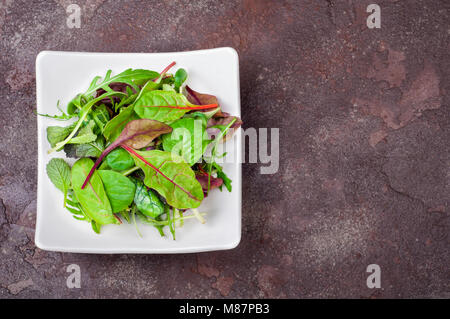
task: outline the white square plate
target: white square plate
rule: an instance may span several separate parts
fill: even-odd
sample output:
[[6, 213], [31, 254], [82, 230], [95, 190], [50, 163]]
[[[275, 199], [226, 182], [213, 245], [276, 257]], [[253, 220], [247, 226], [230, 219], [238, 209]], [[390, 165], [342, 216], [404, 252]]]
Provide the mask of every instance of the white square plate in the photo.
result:
[[[232, 180], [232, 191], [214, 189], [198, 208], [201, 213], [207, 213], [205, 225], [194, 219], [186, 220], [184, 226], [176, 229], [176, 240], [173, 240], [169, 231], [165, 228], [166, 236], [162, 238], [154, 227], [138, 223], [142, 238], [137, 235], [134, 225], [125, 223], [121, 225], [107, 225], [102, 227], [100, 235], [94, 233], [89, 223], [75, 220], [63, 206], [63, 195], [48, 179], [45, 168], [51, 157], [65, 157], [64, 151], [47, 154], [50, 146], [46, 138], [46, 127], [50, 125], [66, 125], [68, 123], [38, 116], [38, 175], [37, 214], [35, 242], [40, 249], [66, 252], [101, 253], [186, 253], [236, 248], [240, 241], [241, 235], [241, 134], [235, 134], [232, 140], [226, 143], [227, 156], [224, 165], [224, 170]], [[93, 78], [97, 75], [104, 76], [108, 69], [113, 70], [113, 75], [129, 68], [140, 68], [160, 71], [173, 61], [177, 61], [171, 72], [175, 72], [178, 67], [184, 67], [189, 73], [187, 84], [196, 91], [216, 95], [223, 110], [240, 118], [239, 68], [237, 52], [231, 48], [218, 48], [209, 50], [169, 53], [90, 53], [43, 51], [36, 58], [37, 111], [46, 114], [59, 114], [56, 106], [58, 99], [63, 108], [77, 94], [85, 91]], [[71, 165], [74, 160], [68, 160]]]

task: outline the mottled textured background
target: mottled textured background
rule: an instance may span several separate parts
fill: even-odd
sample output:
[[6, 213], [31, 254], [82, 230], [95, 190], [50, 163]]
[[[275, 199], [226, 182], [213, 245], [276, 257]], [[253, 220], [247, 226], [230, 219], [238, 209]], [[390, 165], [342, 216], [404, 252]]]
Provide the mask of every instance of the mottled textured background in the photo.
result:
[[[450, 183], [449, 40], [450, 2], [446, 0], [399, 1], [389, 0], [231, 1], [84, 1], [80, 0], [32, 1], [0, 0], [0, 102], [0, 298], [59, 297], [68, 298], [91, 297], [188, 297], [199, 298], [224, 297], [325, 298], [338, 297], [375, 298], [450, 297], [449, 269]], [[241, 79], [242, 115], [246, 127], [280, 127], [280, 171], [274, 175], [260, 175], [260, 164], [243, 164], [243, 228], [241, 245], [230, 251], [184, 255], [96, 255], [52, 253], [38, 250], [33, 243], [36, 208], [36, 176], [37, 158], [35, 100], [35, 57], [40, 50], [62, 50], [116, 52], [156, 52], [203, 49], [230, 45], [239, 52]], [[377, 2], [382, 10], [382, 29], [368, 29], [366, 25], [366, 5]], [[382, 289], [368, 289], [366, 285], [366, 266], [373, 263], [379, 264], [382, 272]], [[68, 29], [65, 9], [72, 1], [82, 8], [81, 29]], [[66, 267], [72, 263], [80, 264], [82, 274], [82, 289], [68, 289]]]

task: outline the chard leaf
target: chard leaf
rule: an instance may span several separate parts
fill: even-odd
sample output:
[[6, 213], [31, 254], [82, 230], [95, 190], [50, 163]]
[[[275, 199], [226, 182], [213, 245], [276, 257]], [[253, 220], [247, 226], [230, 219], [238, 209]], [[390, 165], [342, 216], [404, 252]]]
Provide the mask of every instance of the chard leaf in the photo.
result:
[[162, 134], [168, 133], [172, 131], [172, 128], [164, 123], [148, 119], [140, 119], [138, 120], [134, 120], [128, 123], [123, 130], [117, 139], [104, 150], [93, 166], [86, 179], [82, 187], [83, 188], [85, 187], [91, 175], [102, 161], [105, 156], [120, 145], [138, 149], [146, 146], [152, 142], [152, 140]]
[[54, 158], [49, 161], [46, 167], [47, 174], [52, 183], [60, 190], [64, 193], [64, 206], [66, 206], [66, 202], [67, 194], [71, 184], [71, 171], [70, 167], [63, 159], [59, 158]]
[[107, 140], [111, 142], [115, 140], [120, 134], [124, 128], [130, 121], [139, 119], [139, 118], [134, 111], [134, 106], [130, 105], [129, 107], [123, 108], [121, 112], [116, 116], [109, 121], [104, 128], [103, 134]]
[[139, 115], [140, 118], [151, 119], [157, 120], [165, 123], [169, 123], [182, 117], [186, 112], [190, 111], [190, 107], [194, 106], [186, 98], [183, 94], [174, 92], [157, 90], [158, 91], [149, 91], [144, 93], [135, 101], [134, 108], [135, 112]]
[[230, 138], [243, 123], [239, 117], [229, 115], [228, 113], [222, 113], [222, 116], [213, 117], [208, 120], [207, 127], [207, 131], [210, 136], [214, 137], [219, 135], [222, 130], [232, 122], [233, 122], [226, 134], [223, 137], [221, 141], [225, 141]]
[[[213, 95], [208, 94], [200, 93], [191, 89], [189, 86], [185, 86], [186, 96], [188, 101], [193, 104], [202, 105], [215, 104], [219, 106], [219, 103], [217, 97]], [[221, 117], [222, 113], [219, 108], [219, 110], [214, 114]]]
[[129, 179], [121, 174], [110, 170], [99, 170], [98, 173], [101, 178], [108, 198], [110, 202], [113, 213], [117, 213], [122, 211], [129, 207], [130, 204], [132, 203], [135, 196], [136, 187], [134, 183]]
[[204, 192], [206, 193], [208, 189], [208, 180], [210, 183], [210, 189], [218, 188], [222, 186], [223, 182], [223, 181], [221, 178], [217, 177], [218, 178], [211, 176], [211, 178], [209, 180], [208, 175], [204, 174], [197, 174], [196, 177], [197, 181], [199, 181]]
[[114, 217], [110, 203], [105, 191], [102, 181], [98, 173], [95, 171], [92, 175], [87, 187], [83, 189], [81, 187], [94, 163], [90, 158], [83, 158], [75, 162], [72, 168], [71, 175], [73, 190], [78, 201], [86, 214], [100, 225], [113, 224], [118, 223], [115, 217]]
[[157, 191], [160, 195], [164, 197], [169, 205], [179, 209], [195, 208], [200, 205], [204, 197], [201, 185], [195, 178], [195, 174], [188, 164], [187, 164], [179, 157], [169, 152], [156, 150], [148, 151], [136, 151], [126, 145], [121, 145], [134, 157], [136, 165], [142, 169], [145, 175], [144, 184]]

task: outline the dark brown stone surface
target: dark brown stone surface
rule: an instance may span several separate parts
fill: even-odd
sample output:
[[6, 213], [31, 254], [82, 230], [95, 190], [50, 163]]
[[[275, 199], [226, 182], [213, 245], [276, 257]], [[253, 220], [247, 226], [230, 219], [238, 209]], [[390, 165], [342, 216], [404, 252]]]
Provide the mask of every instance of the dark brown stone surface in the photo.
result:
[[[397, 1], [391, 0], [229, 1], [19, 1], [5, 0], [0, 2], [0, 104], [0, 298], [49, 297], [75, 298], [84, 297], [191, 297], [195, 298], [226, 297], [324, 297], [377, 298], [450, 297], [449, 269], [450, 219], [450, 81], [449, 2], [445, 0]], [[62, 50], [116, 52], [160, 52], [231, 46], [238, 50], [240, 61], [243, 128], [280, 127], [280, 171], [273, 175], [260, 175], [260, 164], [243, 164], [243, 230], [241, 245], [230, 251], [184, 255], [94, 255], [51, 253], [37, 249], [33, 244], [36, 203], [37, 155], [35, 101], [35, 57], [40, 50]], [[366, 6], [374, 1], [382, 7], [382, 29], [367, 29], [366, 24]], [[69, 29], [66, 25], [65, 7], [72, 2], [82, 7], [81, 29]], [[66, 267], [72, 263], [80, 265], [82, 273], [82, 289], [68, 289]], [[381, 266], [382, 289], [368, 289], [366, 267], [374, 263]]]

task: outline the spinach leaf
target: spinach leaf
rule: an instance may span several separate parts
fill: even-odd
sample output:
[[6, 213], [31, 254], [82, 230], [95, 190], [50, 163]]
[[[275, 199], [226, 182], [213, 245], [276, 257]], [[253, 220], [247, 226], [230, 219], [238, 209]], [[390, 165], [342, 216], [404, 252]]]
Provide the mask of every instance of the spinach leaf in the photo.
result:
[[185, 69], [181, 68], [177, 70], [174, 77], [175, 81], [174, 80], [175, 90], [181, 93], [180, 90], [180, 89], [182, 85], [186, 80], [188, 75]]
[[159, 216], [164, 213], [164, 205], [156, 194], [151, 190], [146, 187], [141, 181], [137, 179], [132, 179], [136, 185], [136, 191], [134, 197], [134, 202], [140, 212], [147, 216], [155, 218]]
[[82, 187], [83, 188], [85, 187], [91, 175], [102, 161], [104, 157], [118, 146], [126, 146], [139, 149], [148, 145], [155, 138], [162, 134], [171, 132], [172, 128], [164, 123], [153, 120], [145, 119], [130, 121], [125, 127], [118, 138], [105, 149], [95, 163], [88, 175]]
[[119, 173], [109, 170], [99, 170], [98, 173], [101, 178], [108, 198], [111, 205], [112, 211], [113, 213], [117, 213], [122, 211], [126, 209], [132, 203], [135, 196], [135, 192], [136, 188], [135, 184], [126, 177]]
[[207, 146], [212, 141], [210, 141], [206, 132], [206, 126], [205, 122], [198, 119], [190, 118], [182, 118], [169, 125], [173, 128], [171, 133], [166, 134], [162, 136], [163, 147], [165, 151], [170, 151], [181, 157], [191, 166], [195, 164], [202, 156], [205, 151]]
[[200, 184], [195, 178], [195, 174], [191, 168], [181, 158], [170, 152], [156, 150], [148, 151], [137, 151], [126, 145], [122, 145], [134, 158], [137, 166], [141, 168], [145, 175], [144, 184], [155, 190], [166, 199], [167, 203], [174, 207], [181, 209], [192, 208], [198, 207], [202, 202], [204, 195]]
[[117, 148], [110, 153], [106, 156], [105, 160], [110, 168], [116, 171], [121, 171], [126, 170], [131, 168], [135, 165], [134, 160], [129, 153], [125, 150], [121, 148]]
[[66, 206], [66, 202], [67, 194], [71, 184], [71, 171], [70, 167], [63, 159], [59, 158], [52, 158], [49, 162], [46, 167], [47, 174], [52, 183], [60, 190], [64, 193], [64, 207]]
[[90, 218], [95, 220], [99, 225], [113, 224], [118, 223], [112, 212], [111, 206], [107, 196], [101, 179], [98, 173], [95, 171], [92, 175], [87, 187], [83, 190], [81, 187], [94, 163], [90, 158], [82, 158], [75, 162], [72, 168], [71, 175], [73, 189], [76, 197], [83, 209]]

